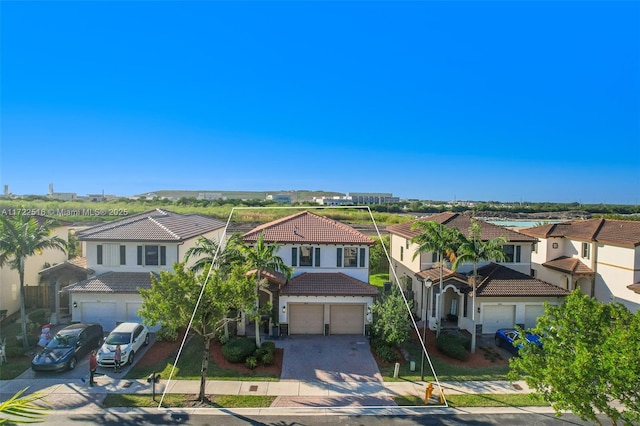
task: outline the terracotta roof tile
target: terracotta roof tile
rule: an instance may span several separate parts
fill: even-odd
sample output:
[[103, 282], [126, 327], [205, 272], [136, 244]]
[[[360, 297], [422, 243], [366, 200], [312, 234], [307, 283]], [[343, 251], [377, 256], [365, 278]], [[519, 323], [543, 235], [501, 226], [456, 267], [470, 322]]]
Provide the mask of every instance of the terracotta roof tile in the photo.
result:
[[224, 227], [225, 223], [214, 219], [194, 214], [184, 215], [160, 209], [157, 209], [99, 225], [77, 232], [78, 240], [125, 241], [183, 241]]
[[[435, 283], [439, 283], [440, 277], [440, 268], [437, 266], [420, 271], [415, 274], [418, 278], [425, 280], [430, 280]], [[459, 279], [466, 280], [466, 277], [462, 274], [453, 271], [445, 267], [443, 269], [443, 280], [455, 277]]]
[[375, 296], [379, 293], [376, 287], [342, 273], [304, 273], [291, 279], [281, 290], [280, 295], [297, 295], [320, 296]]
[[93, 277], [65, 287], [63, 291], [78, 293], [137, 293], [140, 288], [146, 289], [151, 288], [151, 273], [147, 272], [106, 272], [106, 273]]
[[243, 236], [245, 242], [249, 243], [256, 242], [261, 234], [264, 234], [264, 240], [271, 243], [275, 242], [283, 244], [289, 243], [326, 244], [358, 244], [373, 245], [374, 241], [348, 225], [305, 211], [299, 213], [261, 225], [255, 228]]
[[493, 263], [478, 268], [478, 274], [483, 278], [477, 288], [478, 297], [511, 297], [515, 296], [520, 297], [553, 296], [563, 297], [568, 295], [569, 291], [549, 283], [539, 280], [507, 267]]
[[640, 221], [619, 220], [605, 219], [600, 218], [598, 219], [582, 220], [567, 222], [559, 224], [544, 225], [537, 227], [522, 229], [520, 232], [533, 236], [541, 238], [560, 237], [581, 241], [594, 241], [606, 244], [632, 248], [640, 245]]
[[85, 274], [89, 275], [95, 273], [92, 269], [87, 268], [86, 258], [76, 258], [69, 260], [53, 265], [38, 272], [38, 274], [43, 275], [47, 275], [55, 271], [67, 268], [78, 271]]
[[[275, 271], [267, 270], [263, 270], [261, 274], [261, 279], [265, 278], [269, 281], [274, 282], [280, 286], [284, 285], [288, 281], [285, 275], [279, 272]], [[256, 275], [258, 269], [252, 269], [246, 273], [247, 276], [251, 276]]]
[[640, 294], [640, 281], [639, 283], [635, 283], [628, 286], [626, 287], [630, 290], [635, 292], [636, 293]]
[[580, 274], [593, 275], [594, 271], [577, 258], [573, 258], [565, 256], [562, 256], [542, 264], [543, 266], [563, 272], [571, 274]]
[[[420, 235], [421, 231], [411, 229], [414, 223], [420, 221], [433, 221], [449, 227], [457, 228], [464, 236], [469, 237], [469, 228], [471, 224], [471, 217], [455, 213], [441, 213], [386, 227], [388, 231], [406, 238], [410, 239], [416, 236]], [[535, 242], [535, 238], [516, 231], [476, 219], [481, 227], [481, 237], [483, 242], [496, 237], [504, 237], [510, 242]]]

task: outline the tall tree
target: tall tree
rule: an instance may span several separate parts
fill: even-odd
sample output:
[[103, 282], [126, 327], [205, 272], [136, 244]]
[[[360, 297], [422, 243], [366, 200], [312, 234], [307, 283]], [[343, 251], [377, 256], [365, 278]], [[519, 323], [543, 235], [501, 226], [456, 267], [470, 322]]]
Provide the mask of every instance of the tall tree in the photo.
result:
[[506, 256], [503, 247], [507, 242], [506, 238], [502, 237], [497, 237], [482, 241], [481, 235], [481, 227], [479, 222], [472, 220], [469, 230], [469, 237], [462, 236], [462, 241], [458, 248], [456, 257], [452, 269], [457, 270], [460, 264], [469, 263], [473, 264], [472, 287], [472, 319], [473, 325], [471, 347], [471, 353], [475, 353], [476, 347], [476, 310], [475, 306], [476, 298], [476, 287], [478, 279], [477, 270], [478, 263], [491, 260], [500, 261], [506, 260]]
[[540, 335], [541, 347], [522, 339], [514, 343], [524, 345], [519, 351], [519, 357], [511, 358], [508, 376], [510, 380], [524, 379], [530, 387], [540, 393], [559, 415], [568, 409], [584, 421], [591, 421], [601, 424], [596, 414], [604, 413], [615, 426], [619, 422], [631, 425], [640, 421], [640, 343], [637, 333], [640, 328], [640, 310], [633, 314], [623, 305], [617, 302], [603, 303], [581, 293], [579, 289], [573, 291], [565, 300], [562, 305], [556, 306], [545, 304], [545, 311], [532, 331]]
[[253, 302], [253, 282], [247, 278], [244, 269], [239, 273], [221, 274], [219, 270], [212, 270], [210, 274], [208, 268], [200, 275], [184, 267], [183, 263], [175, 263], [173, 272], [161, 271], [159, 278], [152, 274], [152, 288], [139, 290], [143, 300], [140, 316], [147, 325], [152, 326], [160, 323], [164, 326], [177, 330], [184, 327], [188, 327], [202, 338], [203, 350], [199, 399], [204, 401], [211, 340], [228, 320], [228, 313], [233, 309], [239, 310]]
[[212, 265], [223, 273], [228, 273], [232, 267], [232, 265], [241, 259], [242, 255], [240, 249], [242, 244], [240, 234], [234, 234], [222, 245], [214, 239], [203, 237], [199, 237], [194, 247], [189, 248], [185, 254], [185, 263], [192, 259], [196, 259], [191, 268], [194, 272], [202, 272], [208, 266]]
[[48, 249], [60, 250], [66, 252], [67, 242], [58, 236], [50, 236], [55, 223], [49, 219], [39, 222], [32, 216], [25, 215], [20, 212], [14, 216], [0, 216], [0, 267], [8, 264], [10, 268], [18, 271], [20, 288], [20, 308], [23, 343], [25, 351], [29, 348], [27, 329], [27, 323], [25, 303], [25, 263], [27, 258], [39, 254]]
[[276, 255], [281, 246], [276, 243], [270, 244], [266, 244], [264, 240], [264, 234], [260, 234], [255, 245], [244, 246], [242, 250], [248, 269], [256, 269], [255, 288], [255, 308], [252, 315], [255, 322], [255, 338], [257, 347], [261, 348], [260, 333], [259, 291], [262, 284], [262, 276], [265, 270], [270, 270], [282, 273], [289, 279], [293, 272], [292, 268], [285, 264], [282, 258]]
[[[450, 228], [434, 221], [417, 221], [412, 226], [412, 230], [418, 230], [422, 232], [421, 234], [416, 236], [411, 239], [411, 243], [416, 243], [420, 246], [413, 255], [414, 260], [420, 253], [436, 253], [438, 258], [439, 274], [439, 290], [442, 294], [443, 288], [443, 271], [445, 259], [451, 262], [455, 261], [456, 257], [456, 252], [461, 242], [462, 236], [461, 232], [456, 228]], [[441, 328], [441, 321], [438, 317], [436, 327], [436, 334], [439, 335]], [[441, 310], [440, 308], [443, 298], [441, 293], [438, 314], [441, 315]], [[427, 326], [425, 321], [425, 328]]]

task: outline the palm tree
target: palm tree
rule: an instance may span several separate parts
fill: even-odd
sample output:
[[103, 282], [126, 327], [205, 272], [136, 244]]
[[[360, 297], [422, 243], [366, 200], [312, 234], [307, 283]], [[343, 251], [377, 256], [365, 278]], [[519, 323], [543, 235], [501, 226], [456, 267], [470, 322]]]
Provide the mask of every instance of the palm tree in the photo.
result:
[[9, 416], [13, 416], [13, 418], [0, 418], [0, 424], [17, 424], [43, 422], [45, 416], [50, 409], [46, 406], [41, 404], [43, 398], [42, 394], [37, 392], [32, 394], [25, 395], [28, 387], [19, 391], [5, 401], [0, 404], [0, 413]]
[[256, 311], [254, 315], [255, 323], [255, 333], [256, 345], [259, 349], [261, 346], [259, 331], [260, 316], [258, 311], [259, 307], [259, 290], [262, 278], [262, 273], [266, 270], [273, 270], [284, 274], [289, 279], [292, 273], [292, 268], [285, 264], [282, 258], [276, 255], [281, 246], [276, 243], [269, 245], [265, 244], [264, 239], [264, 234], [260, 234], [256, 243], [254, 246], [244, 246], [242, 251], [245, 256], [245, 260], [249, 269], [256, 269], [255, 304]]
[[472, 302], [472, 319], [473, 325], [471, 347], [471, 353], [475, 353], [476, 343], [476, 325], [475, 308], [477, 276], [477, 266], [479, 262], [488, 260], [505, 261], [506, 257], [503, 247], [507, 242], [506, 237], [497, 237], [484, 241], [481, 238], [481, 229], [480, 224], [473, 219], [469, 229], [469, 238], [463, 236], [462, 242], [457, 252], [457, 257], [453, 265], [453, 270], [457, 270], [458, 266], [463, 263], [473, 263], [472, 290], [473, 297]]
[[40, 223], [32, 216], [28, 216], [20, 213], [11, 218], [7, 216], [0, 216], [1, 225], [0, 232], [0, 267], [8, 264], [10, 268], [18, 271], [20, 286], [20, 309], [22, 325], [23, 346], [26, 351], [29, 347], [27, 336], [27, 322], [25, 304], [25, 298], [24, 279], [26, 258], [41, 253], [46, 249], [58, 249], [65, 252], [67, 247], [67, 242], [59, 237], [50, 235], [53, 223], [50, 219]]
[[192, 258], [197, 258], [196, 262], [192, 265], [190, 269], [195, 272], [200, 272], [205, 270], [207, 266], [211, 265], [225, 275], [231, 270], [233, 263], [241, 259], [242, 255], [240, 251], [241, 244], [241, 239], [239, 234], [233, 234], [222, 248], [218, 242], [213, 239], [205, 237], [199, 237], [194, 247], [189, 248], [185, 254], [185, 262]]
[[[423, 233], [412, 238], [410, 242], [420, 244], [413, 256], [414, 260], [420, 253], [433, 252], [437, 254], [440, 273], [439, 291], [443, 292], [443, 271], [445, 258], [452, 262], [456, 259], [456, 252], [460, 244], [462, 237], [462, 233], [456, 228], [450, 228], [434, 221], [418, 221], [413, 224], [411, 230], [421, 230]], [[438, 318], [436, 325], [436, 335], [440, 336], [441, 322]], [[441, 293], [440, 304], [443, 298]], [[438, 308], [438, 313], [442, 310]]]

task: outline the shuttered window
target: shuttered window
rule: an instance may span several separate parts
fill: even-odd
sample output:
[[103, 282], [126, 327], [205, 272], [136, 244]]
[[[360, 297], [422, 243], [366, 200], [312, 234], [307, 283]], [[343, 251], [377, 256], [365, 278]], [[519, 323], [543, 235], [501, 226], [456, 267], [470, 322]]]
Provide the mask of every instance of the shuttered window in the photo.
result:
[[318, 247], [314, 249], [316, 250], [315, 251], [314, 266], [316, 267], [320, 267], [320, 248]]
[[292, 247], [292, 258], [291, 263], [293, 267], [296, 267], [297, 265], [297, 249], [296, 247]]
[[342, 267], [342, 248], [337, 248], [337, 267]]

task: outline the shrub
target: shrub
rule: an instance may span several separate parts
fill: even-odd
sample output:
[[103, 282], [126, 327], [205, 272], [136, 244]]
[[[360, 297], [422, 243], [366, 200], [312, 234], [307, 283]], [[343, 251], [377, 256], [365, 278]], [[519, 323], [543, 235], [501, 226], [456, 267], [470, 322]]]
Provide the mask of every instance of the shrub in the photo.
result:
[[253, 369], [257, 367], [257, 361], [256, 357], [252, 356], [246, 357], [245, 364], [248, 368]]
[[34, 312], [28, 315], [30, 320], [34, 323], [34, 328], [40, 328], [41, 325], [46, 324], [48, 323], [49, 317], [49, 313], [47, 310], [43, 309]]
[[267, 353], [268, 353], [268, 350], [263, 347], [256, 349], [254, 353], [254, 357], [259, 360]]
[[266, 366], [272, 365], [274, 361], [274, 354], [270, 352], [266, 352], [262, 357], [261, 360], [262, 364]]
[[436, 340], [436, 346], [441, 352], [457, 360], [466, 361], [469, 356], [466, 347], [468, 339], [463, 337], [445, 333], [442, 333]]
[[173, 342], [177, 340], [179, 333], [177, 329], [163, 325], [157, 333], [157, 340], [160, 341], [164, 341]]
[[229, 340], [229, 342], [222, 346], [222, 352], [225, 358], [230, 362], [235, 363], [239, 363], [243, 362], [255, 352], [256, 348], [255, 342], [251, 339], [243, 337], [236, 337]]
[[376, 345], [374, 350], [377, 356], [381, 359], [386, 362], [393, 362], [398, 360], [398, 354], [395, 348], [385, 344]]
[[269, 353], [274, 354], [275, 354], [275, 348], [276, 350], [275, 342], [269, 341], [263, 343], [261, 349], [262, 349]]

